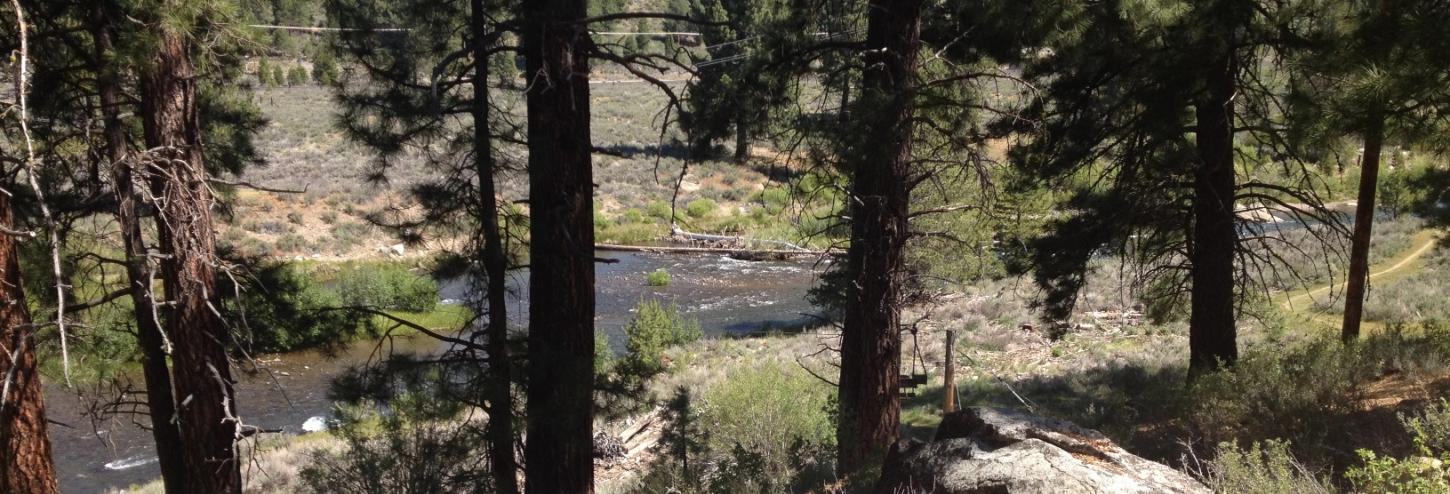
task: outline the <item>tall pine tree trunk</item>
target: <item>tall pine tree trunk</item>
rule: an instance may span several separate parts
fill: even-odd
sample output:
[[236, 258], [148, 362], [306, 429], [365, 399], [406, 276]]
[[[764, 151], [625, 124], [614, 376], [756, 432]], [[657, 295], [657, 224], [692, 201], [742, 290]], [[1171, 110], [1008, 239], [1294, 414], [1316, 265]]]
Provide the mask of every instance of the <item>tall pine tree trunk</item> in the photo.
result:
[[482, 239], [482, 263], [487, 278], [488, 332], [487, 336], [489, 379], [489, 432], [491, 462], [496, 494], [512, 494], [517, 492], [517, 466], [514, 451], [513, 401], [511, 392], [510, 361], [507, 341], [508, 331], [505, 278], [508, 262], [500, 233], [495, 187], [495, 163], [489, 124], [490, 105], [488, 53], [492, 45], [483, 0], [471, 0], [471, 24], [475, 68], [473, 86], [474, 110], [474, 160], [478, 181], [479, 207], [478, 216]]
[[908, 236], [912, 135], [913, 96], [920, 35], [920, 1], [875, 0], [870, 3], [863, 80], [852, 121], [861, 136], [852, 170], [851, 242], [847, 254], [847, 267], [850, 278], [841, 347], [840, 401], [841, 411], [838, 427], [838, 469], [844, 477], [881, 458], [882, 453], [898, 437], [899, 423], [900, 336], [899, 309], [905, 246]]
[[578, 22], [586, 16], [586, 0], [527, 0], [523, 5], [524, 29], [522, 36], [526, 63], [531, 225], [530, 303], [528, 347], [527, 438], [525, 450], [526, 490], [538, 493], [585, 493], [593, 490], [592, 425], [593, 416], [594, 290], [591, 145], [587, 55], [591, 43], [586, 26]]
[[1351, 241], [1350, 265], [1346, 290], [1346, 298], [1341, 338], [1347, 343], [1355, 341], [1359, 336], [1362, 318], [1364, 298], [1369, 275], [1368, 256], [1371, 241], [1378, 179], [1384, 135], [1384, 119], [1376, 116], [1364, 134], [1364, 148], [1361, 165], [1360, 179], [1354, 226]]
[[744, 112], [738, 112], [736, 117], [734, 154], [733, 158], [736, 163], [744, 163], [749, 158], [749, 123]]
[[127, 280], [142, 356], [141, 360], [152, 432], [163, 481], [168, 493], [182, 493], [185, 483], [185, 467], [182, 460], [180, 435], [174, 421], [175, 411], [171, 382], [161, 330], [151, 292], [153, 275], [147, 257], [133, 167], [138, 161], [127, 159], [125, 131], [120, 120], [120, 80], [115, 68], [106, 61], [115, 56], [111, 30], [111, 13], [106, 11], [103, 3], [98, 2], [93, 8], [92, 23], [99, 103], [102, 115], [103, 155], [109, 165], [116, 201], [116, 216], [122, 239]]
[[241, 436], [226, 346], [231, 337], [217, 310], [219, 296], [214, 289], [215, 237], [211, 215], [214, 202], [204, 165], [196, 93], [196, 76], [182, 35], [164, 27], [159, 30], [155, 54], [141, 78], [142, 110], [146, 146], [152, 151], [149, 161], [152, 192], [158, 200], [158, 247], [161, 254], [161, 275], [167, 299], [165, 334], [171, 339], [172, 381], [177, 402], [176, 416], [187, 477], [183, 491], [190, 493], [240, 493], [241, 479], [235, 441]]
[[1190, 371], [1195, 374], [1214, 370], [1237, 361], [1234, 285], [1234, 259], [1238, 241], [1234, 208], [1236, 188], [1233, 154], [1233, 98], [1235, 90], [1236, 68], [1230, 53], [1224, 53], [1220, 59], [1210, 63], [1205, 94], [1196, 106], [1198, 167], [1194, 181], [1194, 221], [1189, 255], [1191, 264]]
[[[30, 316], [21, 278], [17, 237], [0, 232], [0, 492], [48, 494], [58, 492], [58, 488], [46, 422], [40, 374], [38, 370], [34, 339], [35, 327]], [[10, 197], [0, 192], [0, 227], [14, 231], [13, 214]]]

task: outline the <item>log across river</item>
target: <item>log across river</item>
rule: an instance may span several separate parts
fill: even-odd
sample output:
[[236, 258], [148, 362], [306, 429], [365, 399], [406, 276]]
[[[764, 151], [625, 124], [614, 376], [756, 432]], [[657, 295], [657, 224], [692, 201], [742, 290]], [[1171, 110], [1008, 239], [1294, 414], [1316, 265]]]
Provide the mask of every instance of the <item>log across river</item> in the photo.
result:
[[[676, 303], [683, 312], [698, 319], [706, 334], [715, 336], [792, 329], [812, 325], [816, 311], [804, 298], [829, 261], [808, 256], [788, 261], [742, 261], [722, 253], [704, 252], [674, 253], [599, 251], [596, 256], [617, 261], [596, 264], [596, 326], [605, 331], [616, 351], [623, 347], [622, 329], [639, 299], [655, 296]], [[83, 414], [86, 407], [73, 391], [63, 389], [59, 381], [46, 382], [47, 413], [51, 419], [71, 426], [50, 426], [62, 490], [68, 493], [93, 493], [146, 482], [159, 476], [150, 434], [123, 418], [95, 428]], [[347, 368], [364, 363], [375, 356], [378, 341], [360, 341], [331, 358], [312, 351], [256, 357], [268, 372], [251, 374], [236, 371], [238, 403], [243, 421], [263, 428], [298, 433], [309, 418], [328, 414], [333, 404], [326, 395], [331, 379]], [[517, 328], [523, 326], [527, 318], [527, 272], [516, 272], [510, 282], [510, 316]], [[393, 339], [388, 345], [398, 352], [433, 353], [442, 350], [440, 343], [421, 337]], [[467, 286], [460, 281], [441, 282], [440, 298], [450, 303], [466, 297]], [[670, 285], [663, 287], [647, 287], [645, 274], [662, 268], [670, 273]]]

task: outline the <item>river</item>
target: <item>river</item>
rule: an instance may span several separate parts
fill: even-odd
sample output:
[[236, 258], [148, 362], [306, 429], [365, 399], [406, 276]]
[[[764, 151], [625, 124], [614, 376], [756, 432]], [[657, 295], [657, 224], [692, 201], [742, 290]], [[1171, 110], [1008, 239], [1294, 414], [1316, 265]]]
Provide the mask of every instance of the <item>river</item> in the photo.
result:
[[[711, 336], [736, 335], [767, 330], [795, 328], [811, 324], [815, 310], [804, 297], [826, 265], [808, 261], [740, 261], [721, 255], [699, 255], [599, 252], [597, 256], [618, 261], [596, 264], [596, 325], [607, 333], [615, 350], [623, 347], [622, 329], [637, 302], [644, 297], [656, 297], [675, 302], [683, 312], [698, 319], [705, 333]], [[74, 390], [64, 390], [56, 381], [46, 383], [47, 415], [51, 420], [71, 426], [53, 425], [49, 428], [63, 493], [93, 493], [145, 482], [160, 476], [150, 435], [125, 416], [95, 427], [83, 416], [87, 406]], [[359, 341], [331, 357], [312, 351], [255, 357], [265, 372], [234, 372], [240, 417], [249, 424], [296, 434], [308, 418], [328, 414], [332, 404], [326, 393], [333, 376], [378, 356], [379, 341]], [[511, 278], [511, 320], [526, 320], [527, 301], [518, 295], [527, 293], [527, 273], [520, 272]], [[440, 343], [424, 338], [393, 338], [384, 346], [398, 352], [427, 353], [439, 351]], [[467, 287], [461, 282], [441, 282], [440, 298], [447, 301], [465, 298]], [[671, 274], [668, 287], [648, 287], [645, 274], [663, 268]], [[135, 387], [142, 388], [138, 375]], [[128, 399], [145, 400], [140, 395]]]

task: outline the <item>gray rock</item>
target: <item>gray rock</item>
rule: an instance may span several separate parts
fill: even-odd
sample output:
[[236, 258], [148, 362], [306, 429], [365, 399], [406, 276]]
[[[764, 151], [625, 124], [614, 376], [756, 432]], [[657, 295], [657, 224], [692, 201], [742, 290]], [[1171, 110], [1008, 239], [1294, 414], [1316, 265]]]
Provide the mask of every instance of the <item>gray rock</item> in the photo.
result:
[[1185, 473], [1128, 453], [1100, 433], [1068, 422], [1002, 409], [977, 407], [946, 415], [930, 444], [912, 440], [899, 441], [889, 453], [876, 492], [880, 494], [936, 493], [943, 494], [994, 493], [1098, 493], [1123, 494], [1146, 493], [1210, 493], [1209, 489]]

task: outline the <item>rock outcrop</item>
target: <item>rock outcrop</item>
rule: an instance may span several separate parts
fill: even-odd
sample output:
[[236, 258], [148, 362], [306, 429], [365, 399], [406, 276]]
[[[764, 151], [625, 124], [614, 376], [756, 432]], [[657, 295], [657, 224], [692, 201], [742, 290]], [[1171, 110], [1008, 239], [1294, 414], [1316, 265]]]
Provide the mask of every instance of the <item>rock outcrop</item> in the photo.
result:
[[941, 494], [993, 493], [1100, 493], [1123, 494], [1146, 493], [1210, 493], [1209, 489], [1185, 473], [1128, 453], [1100, 433], [1065, 421], [1039, 417], [1004, 409], [977, 407], [950, 414], [944, 418], [933, 440], [927, 444], [912, 440], [899, 441], [888, 454], [876, 492], [880, 494], [936, 493]]

